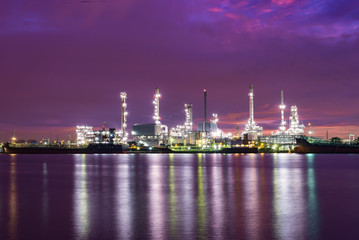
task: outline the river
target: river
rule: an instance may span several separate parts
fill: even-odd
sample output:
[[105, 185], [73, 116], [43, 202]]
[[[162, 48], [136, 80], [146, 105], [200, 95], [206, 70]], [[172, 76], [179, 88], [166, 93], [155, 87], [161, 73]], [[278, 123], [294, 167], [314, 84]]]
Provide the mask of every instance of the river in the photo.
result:
[[0, 154], [0, 239], [256, 239], [359, 239], [359, 155], [319, 154], [141, 154], [10, 155]]

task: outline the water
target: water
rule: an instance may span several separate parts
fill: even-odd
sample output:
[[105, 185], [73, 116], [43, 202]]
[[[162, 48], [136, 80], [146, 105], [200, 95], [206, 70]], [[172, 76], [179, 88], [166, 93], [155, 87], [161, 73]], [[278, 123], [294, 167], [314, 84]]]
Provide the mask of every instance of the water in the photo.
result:
[[0, 239], [359, 239], [359, 155], [334, 155], [260, 154], [232, 155], [210, 154], [161, 154], [83, 155], [0, 155]]

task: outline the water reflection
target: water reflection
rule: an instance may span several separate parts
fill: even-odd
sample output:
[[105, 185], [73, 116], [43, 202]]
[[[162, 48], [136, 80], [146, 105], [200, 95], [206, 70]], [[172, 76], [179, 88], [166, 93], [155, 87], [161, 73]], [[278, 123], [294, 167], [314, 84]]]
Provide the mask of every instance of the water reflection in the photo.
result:
[[201, 239], [206, 239], [207, 225], [207, 216], [206, 207], [207, 203], [206, 202], [205, 183], [206, 179], [205, 180], [206, 175], [203, 169], [203, 154], [198, 154], [198, 158], [197, 177], [197, 230], [198, 234], [197, 236]]
[[318, 238], [319, 224], [319, 213], [318, 200], [317, 193], [315, 168], [314, 163], [315, 155], [313, 154], [308, 154], [306, 155], [307, 159], [307, 172], [308, 202], [307, 206], [308, 205], [309, 227], [309, 233], [311, 238], [316, 239]]
[[[211, 233], [212, 237], [218, 236], [217, 237], [221, 236], [223, 232], [224, 220], [224, 214], [225, 210], [224, 207], [224, 202], [223, 181], [224, 181], [222, 173], [222, 167], [218, 167], [216, 166], [211, 168], [212, 172], [211, 173], [211, 178], [210, 183], [212, 191], [211, 196], [211, 218], [215, 219], [215, 221], [212, 221], [211, 229], [214, 233]], [[213, 158], [215, 164], [220, 163], [221, 158], [219, 157], [222, 155], [214, 155]]]
[[[74, 222], [75, 232], [78, 239], [87, 239], [89, 235], [89, 228], [90, 216], [89, 211], [90, 211], [88, 191], [87, 175], [86, 168], [87, 168], [86, 161], [86, 154], [80, 155], [75, 155], [74, 184]], [[96, 206], [92, 206], [92, 208], [96, 208]]]
[[[319, 155], [276, 154], [272, 155], [238, 154], [229, 155], [211, 154], [164, 154], [138, 155], [127, 154], [123, 155], [71, 155], [67, 161], [61, 159], [53, 165], [55, 160], [41, 159], [36, 164], [22, 161], [22, 156], [9, 156], [4, 166], [8, 168], [0, 182], [0, 198], [2, 205], [0, 215], [2, 224], [0, 235], [12, 239], [21, 239], [23, 233], [30, 229], [48, 238], [53, 230], [67, 232], [59, 237], [79, 239], [253, 239], [319, 239], [324, 231], [323, 224], [328, 224], [321, 218], [325, 208], [323, 197], [319, 197], [318, 183], [323, 187], [322, 174], [317, 171]], [[30, 199], [37, 210], [29, 209], [28, 196], [29, 188], [40, 193]], [[29, 219], [33, 219], [34, 225], [29, 224]], [[55, 225], [61, 223], [62, 227]]]
[[16, 159], [16, 155], [12, 154], [10, 160], [10, 179], [9, 184], [10, 182], [9, 195], [9, 222], [8, 220], [9, 226], [9, 239], [17, 239], [18, 218], [18, 205], [17, 186]]
[[304, 175], [303, 169], [299, 167], [288, 167], [288, 155], [275, 155], [273, 173], [273, 184], [274, 192], [273, 199], [275, 219], [275, 236], [281, 239], [291, 239], [295, 238], [300, 239], [304, 239], [306, 218], [305, 203], [305, 196], [303, 182], [304, 178], [303, 173]]
[[[133, 194], [131, 190], [131, 168], [130, 164], [127, 163], [123, 164], [118, 164], [116, 167], [116, 199], [116, 214], [118, 235], [118, 239], [130, 239], [133, 234], [133, 203], [134, 199], [133, 198]], [[129, 155], [121, 156], [121, 161], [128, 162], [130, 157]]]
[[46, 225], [48, 221], [48, 180], [47, 163], [43, 163], [43, 191], [42, 204], [43, 208], [42, 210], [43, 218], [43, 224]]
[[[196, 214], [195, 203], [196, 196], [195, 189], [195, 183], [196, 181], [193, 166], [185, 164], [187, 165], [179, 167], [177, 171], [180, 180], [176, 186], [180, 193], [178, 196], [178, 206], [180, 210], [179, 222], [178, 222], [181, 234], [186, 238], [190, 238], [191, 236], [195, 235], [195, 223], [196, 225], [195, 218]], [[192, 162], [196, 161], [196, 155], [182, 155], [180, 158], [181, 161], [188, 162]]]
[[169, 213], [170, 215], [169, 219], [170, 223], [170, 238], [173, 239], [177, 234], [177, 206], [176, 185], [175, 177], [174, 162], [174, 156], [173, 154], [169, 154], [169, 200], [168, 202], [170, 210]]
[[164, 192], [163, 193], [164, 183], [163, 170], [161, 164], [160, 165], [162, 156], [156, 153], [151, 159], [151, 165], [149, 171], [148, 179], [149, 185], [149, 219], [150, 231], [151, 239], [165, 239], [165, 208], [164, 210], [165, 205]]
[[255, 155], [247, 155], [249, 162], [249, 167], [245, 168], [243, 178], [244, 176], [244, 192], [243, 192], [245, 208], [244, 209], [246, 217], [245, 220], [246, 228], [246, 232], [247, 238], [252, 239], [259, 239], [259, 226], [260, 228], [259, 221], [260, 210], [259, 206], [260, 202], [260, 198], [258, 190], [258, 170], [256, 167], [256, 162]]

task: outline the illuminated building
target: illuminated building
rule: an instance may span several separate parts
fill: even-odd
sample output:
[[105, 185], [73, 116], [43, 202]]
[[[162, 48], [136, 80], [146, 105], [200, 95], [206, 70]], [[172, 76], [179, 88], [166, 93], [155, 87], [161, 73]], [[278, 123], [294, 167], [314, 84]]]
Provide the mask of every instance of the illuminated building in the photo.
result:
[[95, 135], [93, 129], [93, 127], [89, 126], [77, 126], [76, 128], [77, 140], [77, 144], [80, 145], [84, 145], [95, 142]]
[[137, 124], [133, 125], [132, 132], [131, 132], [135, 142], [141, 145], [148, 146], [157, 146], [162, 144], [166, 144], [168, 141], [168, 127], [161, 124], [161, 119], [159, 109], [159, 104], [161, 95], [158, 88], [155, 88], [154, 100], [153, 101], [154, 109], [154, 113], [153, 117], [154, 123], [152, 124]]
[[93, 131], [93, 127], [89, 126], [77, 126], [76, 130], [77, 138], [77, 144], [80, 145], [86, 145], [91, 143], [104, 144], [114, 144], [119, 143], [118, 139], [120, 139], [120, 136], [116, 133], [116, 129], [114, 128], [110, 128], [106, 130], [104, 127], [101, 129], [97, 131]]
[[194, 144], [196, 139], [196, 132], [193, 131], [192, 110], [192, 104], [186, 104], [184, 105], [185, 109], [185, 120], [184, 125], [178, 125], [174, 128], [171, 129], [170, 134], [170, 139], [171, 143], [176, 144]]
[[296, 106], [291, 106], [291, 113], [289, 119], [289, 127], [287, 131], [286, 130], [286, 121], [284, 120], [285, 116], [284, 115], [284, 111], [286, 107], [284, 104], [284, 102], [283, 89], [281, 92], [281, 104], [279, 107], [281, 111], [281, 121], [279, 129], [274, 135], [282, 135], [297, 136], [304, 135], [304, 125], [299, 125], [299, 120], [297, 108]]
[[284, 119], [285, 118], [284, 113], [285, 108], [284, 101], [283, 90], [281, 93], [281, 104], [279, 107], [281, 111], [281, 120], [279, 130], [271, 136], [261, 136], [258, 141], [278, 147], [278, 150], [287, 150], [293, 147], [296, 143], [296, 138], [300, 136], [304, 135], [304, 125], [299, 125], [299, 119], [297, 110], [297, 106], [291, 106], [291, 114], [289, 118], [289, 127], [286, 131], [286, 123]]
[[128, 133], [126, 132], [127, 122], [127, 102], [126, 104], [127, 95], [125, 92], [121, 92], [121, 128], [117, 133], [115, 128], [110, 128], [106, 130], [105, 123], [100, 130], [94, 131], [92, 126], [77, 126], [76, 130], [77, 138], [77, 145], [87, 145], [91, 143], [104, 144], [109, 144], [107, 143], [113, 144], [126, 143], [128, 137]]
[[202, 136], [202, 139], [214, 138], [219, 137], [223, 134], [222, 133], [218, 128], [217, 124], [218, 120], [218, 114], [213, 114], [213, 119], [209, 121], [207, 121], [207, 92], [205, 88], [204, 91], [204, 122], [198, 124], [198, 131], [201, 132]]
[[170, 135], [174, 137], [182, 137], [186, 138], [188, 134], [192, 132], [193, 123], [192, 120], [192, 104], [185, 104], [185, 121], [184, 125], [178, 125], [174, 128], [171, 129]]

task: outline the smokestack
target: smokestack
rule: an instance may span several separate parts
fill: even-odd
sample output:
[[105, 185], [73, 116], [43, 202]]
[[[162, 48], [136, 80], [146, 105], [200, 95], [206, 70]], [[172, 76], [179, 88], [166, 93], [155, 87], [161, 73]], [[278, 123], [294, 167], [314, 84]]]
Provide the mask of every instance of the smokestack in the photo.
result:
[[204, 122], [208, 121], [207, 120], [207, 100], [206, 102], [207, 96], [207, 92], [205, 88], [204, 91]]

